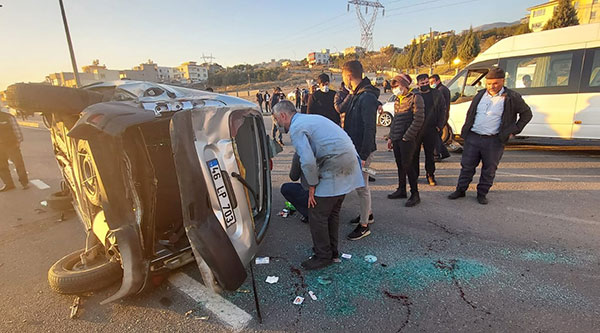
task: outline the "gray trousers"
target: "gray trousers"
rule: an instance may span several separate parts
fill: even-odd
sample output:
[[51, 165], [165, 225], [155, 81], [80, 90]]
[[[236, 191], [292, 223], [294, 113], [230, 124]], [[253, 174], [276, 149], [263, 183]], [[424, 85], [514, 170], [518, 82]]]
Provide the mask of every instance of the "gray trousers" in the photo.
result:
[[339, 215], [345, 195], [330, 197], [315, 197], [316, 206], [309, 209], [309, 225], [313, 241], [313, 249], [315, 253], [315, 257], [321, 259], [332, 259], [339, 256], [338, 248], [339, 230]]

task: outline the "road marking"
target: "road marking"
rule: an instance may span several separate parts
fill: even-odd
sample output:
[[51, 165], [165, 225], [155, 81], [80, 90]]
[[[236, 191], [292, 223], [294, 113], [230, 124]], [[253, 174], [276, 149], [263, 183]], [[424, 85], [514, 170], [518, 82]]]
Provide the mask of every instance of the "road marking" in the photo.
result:
[[511, 207], [507, 207], [507, 209], [512, 211], [524, 213], [543, 217], [547, 217], [565, 221], [569, 222], [580, 223], [595, 225], [600, 225], [600, 221], [587, 220], [583, 219], [576, 218], [563, 215], [544, 213], [534, 211], [523, 209]]
[[40, 124], [36, 122], [22, 121], [18, 120], [17, 123], [21, 126], [35, 128], [39, 128], [40, 126]]
[[497, 174], [502, 175], [506, 175], [520, 177], [532, 178], [543, 179], [553, 180], [558, 181], [562, 181], [562, 179], [561, 178], [551, 177], [543, 175], [537, 175], [521, 174], [505, 172], [500, 172], [502, 171], [498, 172], [497, 173]]
[[41, 190], [48, 189], [51, 187], [41, 180], [37, 179], [33, 179], [29, 181], [31, 182], [30, 183], [37, 187], [37, 188]]
[[219, 320], [228, 325], [235, 331], [240, 331], [246, 327], [252, 318], [252, 316], [227, 300], [207, 289], [204, 285], [182, 272], [179, 272], [169, 277], [169, 282], [174, 286], [197, 302], [202, 304], [206, 309], [214, 314]]

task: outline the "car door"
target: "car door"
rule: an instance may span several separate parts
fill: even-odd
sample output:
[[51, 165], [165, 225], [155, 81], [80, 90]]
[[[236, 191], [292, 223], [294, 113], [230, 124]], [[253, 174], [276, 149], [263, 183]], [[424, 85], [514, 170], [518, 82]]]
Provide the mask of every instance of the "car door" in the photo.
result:
[[595, 48], [586, 50], [585, 58], [585, 62], [583, 67], [579, 95], [578, 93], [573, 122], [572, 134], [573, 139], [600, 139], [600, 48]]

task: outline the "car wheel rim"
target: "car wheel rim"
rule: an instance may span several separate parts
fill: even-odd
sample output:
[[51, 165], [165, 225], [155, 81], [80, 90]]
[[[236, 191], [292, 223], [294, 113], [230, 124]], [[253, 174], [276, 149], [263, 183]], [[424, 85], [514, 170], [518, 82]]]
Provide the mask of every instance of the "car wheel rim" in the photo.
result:
[[386, 113], [385, 113], [381, 115], [380, 120], [380, 124], [385, 127], [390, 126], [392, 119], [390, 115]]

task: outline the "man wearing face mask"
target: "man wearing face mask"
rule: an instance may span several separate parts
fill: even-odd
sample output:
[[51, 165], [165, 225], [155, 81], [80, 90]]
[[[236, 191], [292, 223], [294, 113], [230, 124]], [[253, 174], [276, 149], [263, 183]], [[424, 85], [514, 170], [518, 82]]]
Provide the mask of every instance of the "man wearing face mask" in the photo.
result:
[[[447, 126], [447, 122], [449, 118], [449, 113], [451, 101], [450, 100], [450, 92], [448, 88], [442, 83], [440, 78], [438, 74], [433, 74], [429, 79], [430, 85], [432, 89], [435, 89], [441, 92], [444, 98], [445, 106], [445, 118], [444, 127]], [[438, 161], [442, 160], [451, 156], [447, 149], [445, 144], [442, 140], [442, 131], [440, 131], [439, 139], [436, 140], [436, 148], [434, 154]]]
[[424, 121], [424, 104], [422, 96], [417, 92], [409, 88], [412, 80], [407, 74], [399, 74], [391, 80], [392, 92], [398, 97], [394, 105], [394, 116], [388, 137], [388, 148], [392, 148], [393, 150], [398, 172], [398, 186], [397, 190], [386, 197], [393, 199], [407, 198], [406, 183], [407, 176], [410, 185], [411, 197], [405, 204], [408, 208], [414, 206], [420, 201], [417, 182], [417, 171], [413, 166], [414, 153], [417, 148], [416, 143]]
[[425, 156], [425, 163], [426, 175], [429, 185], [434, 186], [437, 184], [434, 176], [435, 170], [434, 151], [436, 142], [445, 123], [445, 101], [440, 91], [430, 88], [429, 77], [427, 74], [421, 74], [417, 76], [417, 83], [424, 102], [424, 110], [425, 118], [423, 126], [417, 140], [417, 144], [413, 161], [413, 165], [417, 172], [417, 177], [419, 174], [419, 157], [422, 145]]
[[297, 113], [293, 104], [289, 101], [283, 100], [273, 108], [273, 114], [279, 127], [290, 134], [291, 141], [299, 158], [301, 170], [309, 189], [308, 200], [309, 225], [313, 241], [314, 255], [308, 260], [301, 263], [306, 270], [318, 269], [330, 265], [339, 255], [338, 245], [339, 225], [339, 213], [346, 194], [364, 185], [359, 158], [351, 140], [342, 128], [322, 116]]
[[323, 73], [318, 76], [317, 81], [319, 88], [309, 97], [307, 111], [308, 114], [317, 114], [326, 117], [338, 125], [340, 125], [340, 114], [335, 110], [334, 101], [336, 94], [334, 90], [329, 89], [330, 80], [328, 75]]

